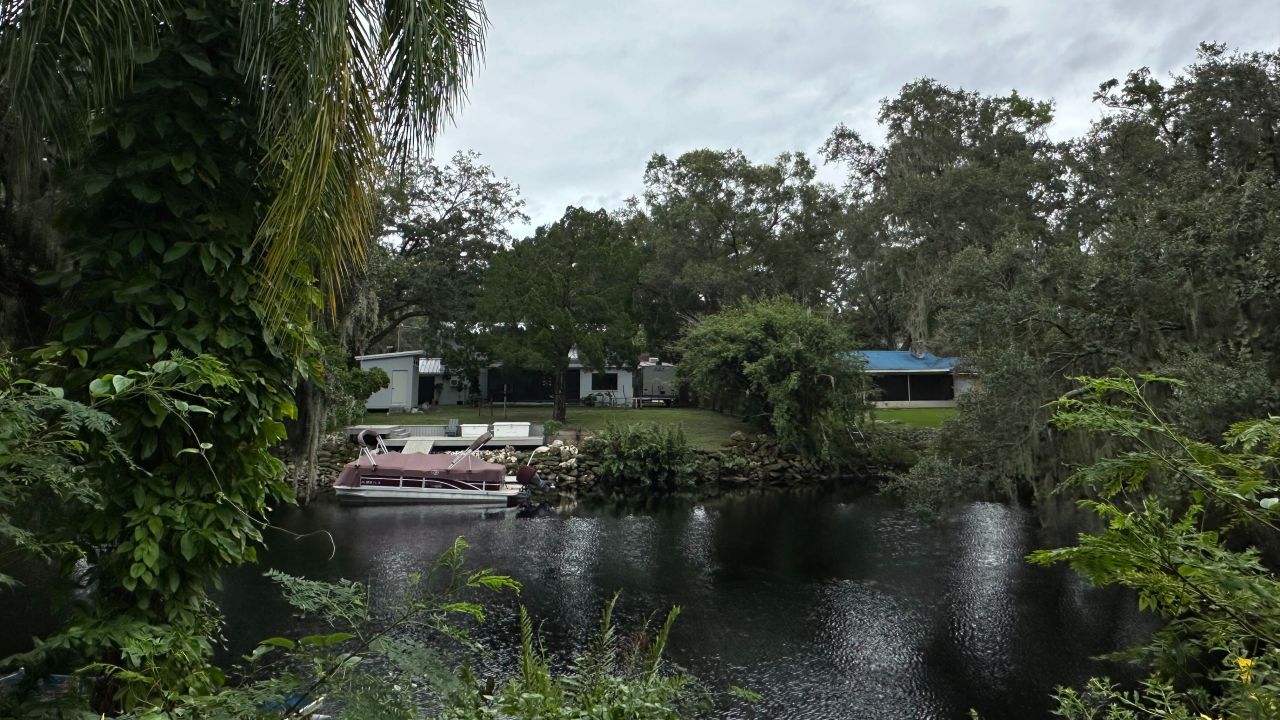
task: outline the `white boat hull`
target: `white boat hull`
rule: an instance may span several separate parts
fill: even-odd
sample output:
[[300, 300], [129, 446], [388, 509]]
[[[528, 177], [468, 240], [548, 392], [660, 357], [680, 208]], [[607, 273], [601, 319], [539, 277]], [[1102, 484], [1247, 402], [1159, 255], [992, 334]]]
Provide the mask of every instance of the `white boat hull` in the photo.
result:
[[335, 492], [340, 502], [350, 503], [461, 504], [486, 505], [508, 505], [520, 499], [523, 495], [525, 488], [516, 482], [510, 475], [501, 490], [490, 490], [451, 488], [411, 488], [367, 485], [358, 487], [336, 487]]

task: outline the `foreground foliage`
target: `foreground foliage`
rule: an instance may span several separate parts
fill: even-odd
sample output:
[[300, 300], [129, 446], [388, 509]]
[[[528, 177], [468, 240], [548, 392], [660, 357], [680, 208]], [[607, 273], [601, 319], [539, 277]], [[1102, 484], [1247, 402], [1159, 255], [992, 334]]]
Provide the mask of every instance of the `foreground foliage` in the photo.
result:
[[1030, 559], [1039, 564], [1067, 563], [1098, 585], [1122, 585], [1136, 591], [1139, 607], [1159, 614], [1166, 623], [1149, 644], [1123, 654], [1153, 667], [1150, 679], [1136, 691], [1121, 690], [1105, 680], [1095, 680], [1082, 690], [1062, 690], [1058, 715], [1072, 720], [1160, 718], [1273, 718], [1280, 714], [1280, 580], [1263, 562], [1259, 547], [1275, 548], [1280, 539], [1280, 491], [1275, 480], [1280, 460], [1280, 417], [1233, 423], [1220, 446], [1192, 438], [1164, 419], [1150, 400], [1161, 390], [1183, 391], [1183, 383], [1153, 376], [1085, 378], [1079, 391], [1056, 402], [1054, 422], [1061, 430], [1106, 434], [1121, 439], [1125, 446], [1115, 454], [1077, 471], [1067, 487], [1090, 493], [1080, 504], [1106, 521], [1105, 531], [1081, 535], [1078, 546], [1037, 552]]
[[[599, 630], [565, 670], [555, 669], [542, 648], [528, 612], [519, 609], [518, 673], [506, 679], [477, 679], [472, 664], [497, 648], [482, 648], [470, 638], [468, 626], [486, 620], [484, 600], [475, 593], [519, 592], [519, 585], [509, 577], [465, 566], [466, 543], [460, 538], [424, 572], [408, 574], [396, 598], [371, 598], [365, 586], [352, 581], [321, 582], [270, 572], [291, 605], [319, 631], [298, 638], [274, 637], [262, 641], [239, 670], [240, 679], [211, 692], [176, 694], [160, 706], [140, 706], [124, 717], [134, 720], [289, 718], [298, 710], [320, 700], [322, 712], [355, 718], [438, 718], [442, 720], [577, 718], [616, 718], [620, 720], [669, 720], [699, 716], [710, 708], [711, 696], [694, 679], [662, 658], [670, 631], [680, 611], [674, 607], [659, 626], [621, 635], [612, 620], [617, 595], [605, 605]], [[38, 705], [8, 708], [13, 712], [37, 713]], [[750, 695], [735, 688], [735, 697]]]
[[651, 638], [647, 625], [629, 640], [620, 637], [611, 617], [618, 598], [617, 594], [604, 606], [600, 628], [586, 649], [573, 660], [567, 672], [556, 673], [538, 643], [530, 617], [523, 607], [520, 611], [520, 672], [492, 693], [482, 688], [465, 674], [465, 691], [450, 698], [450, 707], [442, 714], [442, 720], [483, 720], [489, 718], [509, 718], [519, 720], [616, 718], [620, 720], [673, 720], [702, 716], [711, 706], [710, 697], [688, 674], [670, 668], [662, 656], [672, 627], [680, 611], [673, 607]]
[[[326, 2], [299, 4], [255, 0], [98, 3], [0, 1], [0, 92], [6, 99], [5, 198], [33, 208], [42, 197], [60, 254], [39, 280], [48, 331], [25, 339], [41, 344], [23, 360], [29, 376], [87, 407], [111, 396], [111, 438], [127, 461], [93, 464], [85, 472], [97, 498], [60, 507], [61, 539], [89, 562], [88, 598], [59, 633], [43, 641], [31, 660], [62, 667], [95, 661], [121, 670], [102, 675], [94, 708], [109, 713], [215, 687], [219, 677], [207, 663], [218, 614], [205, 593], [223, 568], [254, 559], [264, 512], [291, 496], [272, 448], [284, 438], [284, 422], [297, 414], [292, 392], [312, 369], [300, 358], [312, 345], [311, 320], [363, 256], [378, 182], [388, 159], [424, 144], [455, 105], [480, 50], [484, 14], [473, 2]], [[195, 404], [134, 392], [175, 350], [210, 360], [198, 391], [218, 402]]]

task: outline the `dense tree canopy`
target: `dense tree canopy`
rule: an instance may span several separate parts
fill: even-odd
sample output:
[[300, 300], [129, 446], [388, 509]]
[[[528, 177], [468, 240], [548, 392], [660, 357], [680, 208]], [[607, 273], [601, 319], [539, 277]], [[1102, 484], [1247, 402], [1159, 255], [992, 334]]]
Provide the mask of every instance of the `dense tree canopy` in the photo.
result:
[[836, 267], [829, 259], [839, 254], [836, 223], [841, 209], [833, 188], [815, 181], [815, 168], [803, 154], [782, 154], [772, 163], [754, 164], [740, 151], [697, 150], [673, 159], [655, 154], [645, 169], [643, 199], [633, 203], [627, 227], [645, 256], [641, 274], [641, 314], [652, 348], [668, 355], [683, 323], [701, 314], [716, 312], [742, 299], [786, 295], [810, 306], [829, 302]]
[[570, 361], [570, 350], [576, 350], [585, 368], [599, 369], [633, 363], [635, 329], [632, 307], [640, 258], [635, 248], [620, 235], [617, 222], [603, 212], [570, 207], [559, 221], [537, 229], [534, 236], [495, 256], [485, 279], [485, 288], [477, 309], [485, 320], [484, 345], [490, 357], [510, 366], [548, 371], [553, 373], [554, 419], [565, 421], [565, 373]]
[[946, 302], [943, 284], [961, 252], [971, 248], [988, 248], [1007, 236], [1017, 236], [1032, 244], [1048, 242], [1050, 217], [1061, 202], [1062, 184], [1057, 148], [1044, 135], [1051, 118], [1050, 104], [1026, 99], [1016, 94], [990, 98], [923, 80], [906, 85], [898, 96], [884, 101], [878, 118], [886, 136], [882, 145], [872, 145], [844, 125], [836, 128], [822, 149], [827, 160], [847, 167], [845, 235], [846, 268], [840, 290], [860, 335], [871, 341], [892, 345], [937, 343], [937, 314]]
[[475, 322], [474, 308], [484, 274], [493, 255], [513, 241], [508, 229], [512, 223], [526, 220], [518, 188], [482, 163], [478, 154], [459, 152], [446, 165], [424, 160], [387, 187], [384, 193], [383, 239], [373, 248], [367, 275], [377, 300], [378, 318], [366, 342], [368, 348], [381, 349], [391, 335], [406, 321], [415, 322], [417, 347], [429, 347], [438, 354], [457, 340], [457, 331]]
[[1063, 452], [1089, 460], [1095, 448], [1063, 448], [1068, 439], [1045, 426], [1043, 404], [1067, 388], [1067, 376], [1104, 373], [1111, 368], [1165, 372], [1193, 382], [1168, 398], [1171, 414], [1202, 438], [1216, 438], [1234, 418], [1263, 413], [1276, 400], [1275, 291], [1280, 267], [1280, 175], [1277, 171], [1280, 77], [1275, 54], [1233, 55], [1206, 45], [1199, 62], [1165, 88], [1141, 70], [1122, 83], [1106, 83], [1097, 97], [1109, 110], [1087, 136], [1062, 147], [1062, 179], [1069, 200], [1060, 212], [1043, 214], [1051, 241], [1039, 242], [1021, 232], [1005, 233], [992, 246], [967, 246], [952, 265], [945, 284], [945, 309], [939, 314], [942, 346], [965, 357], [983, 377], [983, 390], [967, 404], [955, 434], [961, 454], [999, 474], [1060, 479]]

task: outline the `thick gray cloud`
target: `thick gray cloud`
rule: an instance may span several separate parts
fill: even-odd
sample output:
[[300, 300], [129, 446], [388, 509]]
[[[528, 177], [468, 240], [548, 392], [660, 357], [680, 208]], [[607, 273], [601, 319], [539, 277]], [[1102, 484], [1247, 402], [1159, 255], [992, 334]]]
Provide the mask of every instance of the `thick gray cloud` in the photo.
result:
[[931, 77], [949, 85], [994, 94], [1015, 89], [1030, 97], [1055, 99], [1058, 119], [1052, 134], [1063, 139], [1083, 132], [1098, 112], [1090, 98], [1099, 83], [1145, 65], [1162, 77], [1193, 61], [1199, 41], [1221, 42], [1245, 50], [1280, 48], [1280, 1], [1276, 0], [940, 0], [780, 2], [776, 0], [492, 0], [486, 3], [491, 22], [486, 58], [457, 121], [441, 134], [435, 153], [443, 158], [458, 149], [476, 149], [496, 171], [521, 185], [534, 225], [555, 220], [567, 205], [614, 208], [640, 190], [643, 165], [654, 151], [673, 155], [698, 147], [739, 148], [761, 161], [788, 150], [814, 151], [840, 121], [875, 138], [878, 102], [915, 78]]

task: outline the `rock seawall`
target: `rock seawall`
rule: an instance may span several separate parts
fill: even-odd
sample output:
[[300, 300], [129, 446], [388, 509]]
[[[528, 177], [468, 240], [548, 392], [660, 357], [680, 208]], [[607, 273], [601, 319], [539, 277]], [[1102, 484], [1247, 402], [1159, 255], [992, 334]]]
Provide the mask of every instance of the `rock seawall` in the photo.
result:
[[344, 465], [357, 457], [360, 449], [347, 439], [344, 432], [335, 432], [324, 436], [316, 453], [314, 475], [309, 473], [300, 463], [286, 460], [286, 479], [295, 490], [295, 494], [299, 499], [312, 498], [332, 491], [333, 486]]
[[[793, 486], [820, 482], [833, 476], [834, 472], [817, 461], [781, 451], [770, 436], [735, 433], [726, 447], [718, 450], [697, 450], [695, 461], [697, 468], [696, 492], [712, 495], [737, 488]], [[535, 493], [535, 499], [552, 499], [558, 496], [576, 497], [612, 490], [612, 485], [604, 470], [602, 458], [589, 440], [578, 447], [558, 440], [532, 453], [511, 448], [481, 451], [478, 456], [488, 461], [503, 464], [511, 475], [526, 461], [535, 468], [543, 480], [556, 486], [553, 493]]]
[[[725, 447], [715, 450], [695, 450], [696, 492], [713, 495], [736, 489], [786, 487], [818, 483], [842, 475], [837, 469], [810, 458], [783, 451], [770, 435], [734, 432]], [[477, 458], [504, 465], [508, 474], [514, 475], [522, 464], [529, 463], [536, 469], [543, 480], [555, 486], [554, 493], [535, 493], [536, 499], [553, 500], [558, 497], [577, 497], [611, 489], [611, 484], [605, 475], [601, 456], [588, 437], [580, 446], [557, 440], [534, 451], [510, 447], [482, 450], [476, 453]], [[288, 478], [300, 497], [313, 497], [330, 491], [344, 465], [357, 457], [358, 449], [342, 432], [324, 436], [316, 457], [315, 483], [307, 481], [308, 475], [292, 462], [286, 464]], [[857, 476], [876, 475], [872, 466], [869, 473], [857, 472]]]

